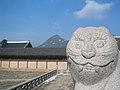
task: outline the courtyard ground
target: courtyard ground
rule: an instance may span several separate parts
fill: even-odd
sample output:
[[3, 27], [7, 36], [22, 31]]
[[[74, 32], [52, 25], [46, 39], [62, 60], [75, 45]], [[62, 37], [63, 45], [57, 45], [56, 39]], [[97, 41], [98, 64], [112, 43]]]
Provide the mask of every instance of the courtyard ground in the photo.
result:
[[36, 71], [23, 71], [9, 70], [0, 70], [0, 90], [6, 90], [8, 88], [21, 82], [23, 82], [32, 78], [40, 75], [46, 72]]
[[71, 78], [71, 75], [70, 74], [66, 75], [63, 74], [59, 75], [58, 75], [55, 80], [52, 81], [48, 83], [42, 85], [35, 89], [36, 90], [73, 90], [73, 82]]

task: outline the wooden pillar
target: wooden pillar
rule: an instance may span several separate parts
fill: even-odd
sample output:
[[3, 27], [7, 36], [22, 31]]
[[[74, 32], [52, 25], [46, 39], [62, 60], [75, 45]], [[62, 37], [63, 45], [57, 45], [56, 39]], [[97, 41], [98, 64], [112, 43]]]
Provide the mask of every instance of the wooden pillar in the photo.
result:
[[58, 60], [56, 60], [56, 67], [58, 70]]
[[19, 69], [19, 59], [18, 62], [17, 68]]
[[48, 59], [46, 59], [46, 69], [48, 69]]
[[0, 66], [1, 68], [2, 66], [2, 61], [1, 59]]
[[28, 68], [28, 59], [27, 61], [27, 70]]
[[9, 61], [9, 69], [10, 67], [10, 59]]
[[38, 59], [36, 59], [36, 70], [38, 67]]

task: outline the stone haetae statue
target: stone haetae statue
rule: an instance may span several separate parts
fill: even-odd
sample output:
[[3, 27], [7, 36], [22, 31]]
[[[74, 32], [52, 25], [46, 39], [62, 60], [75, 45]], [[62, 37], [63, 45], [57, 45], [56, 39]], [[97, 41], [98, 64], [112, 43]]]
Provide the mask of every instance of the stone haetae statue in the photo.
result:
[[107, 28], [103, 27], [87, 27], [83, 28], [81, 27], [76, 30], [68, 43], [66, 50], [66, 52], [68, 59], [69, 67], [74, 83], [74, 90], [120, 90], [120, 60], [118, 63], [118, 56], [119, 52], [117, 44], [117, 42], [111, 34]]

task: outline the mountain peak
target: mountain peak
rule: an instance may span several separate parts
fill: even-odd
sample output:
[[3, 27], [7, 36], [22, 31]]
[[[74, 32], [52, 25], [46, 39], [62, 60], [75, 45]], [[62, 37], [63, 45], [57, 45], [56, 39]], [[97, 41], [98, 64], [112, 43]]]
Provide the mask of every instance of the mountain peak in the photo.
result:
[[65, 48], [67, 44], [67, 42], [69, 41], [65, 40], [58, 35], [53, 35], [53, 36], [49, 38], [49, 39], [39, 46], [37, 47], [40, 48]]
[[58, 35], [54, 35], [51, 37], [61, 37]]
[[52, 39], [57, 38], [57, 39], [62, 37], [58, 36], [60, 35], [54, 35], [48, 39]]

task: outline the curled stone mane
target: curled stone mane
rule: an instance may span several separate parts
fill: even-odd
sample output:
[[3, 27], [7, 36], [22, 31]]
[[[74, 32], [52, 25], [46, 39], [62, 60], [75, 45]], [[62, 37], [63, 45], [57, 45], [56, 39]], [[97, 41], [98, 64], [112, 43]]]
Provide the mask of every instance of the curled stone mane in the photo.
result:
[[[108, 89], [104, 89], [107, 82], [108, 78], [109, 77], [113, 74], [116, 68], [118, 60], [118, 48], [117, 43], [113, 36], [112, 36], [110, 32], [107, 28], [103, 27], [87, 27], [83, 28], [78, 28], [73, 34], [73, 35], [68, 43], [66, 51], [68, 59], [70, 71], [73, 79], [75, 82], [75, 90], [79, 90], [80, 89], [76, 89], [80, 86], [82, 86], [81, 89], [81, 90], [106, 90]], [[100, 84], [101, 88], [97, 89], [96, 89], [94, 87], [98, 88], [95, 85], [99, 86]], [[87, 89], [83, 89], [82, 87], [86, 88]], [[97, 85], [98, 83], [99, 85]], [[95, 89], [91, 89], [93, 88]], [[116, 88], [115, 90], [117, 90]]]

